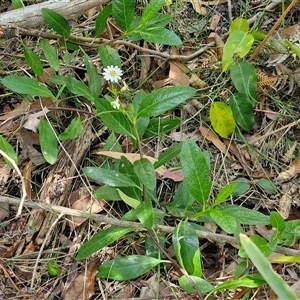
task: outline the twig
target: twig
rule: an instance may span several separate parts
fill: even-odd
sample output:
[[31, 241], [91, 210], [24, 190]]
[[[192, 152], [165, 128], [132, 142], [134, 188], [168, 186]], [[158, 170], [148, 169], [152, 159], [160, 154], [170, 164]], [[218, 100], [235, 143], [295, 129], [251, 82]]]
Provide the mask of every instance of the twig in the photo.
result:
[[249, 60], [250, 61], [251, 61], [258, 55], [262, 48], [266, 43], [270, 37], [274, 32], [276, 29], [280, 24], [285, 17], [295, 4], [296, 4], [297, 0], [292, 0], [292, 1], [290, 4], [283, 13], [266, 36], [250, 57]]
[[[57, 213], [62, 213], [66, 215], [88, 218], [95, 221], [104, 223], [112, 225], [117, 225], [125, 227], [131, 227], [135, 228], [139, 230], [147, 230], [141, 224], [136, 222], [126, 221], [97, 214], [93, 214], [91, 213], [59, 206], [52, 205], [44, 203], [37, 202], [30, 200], [28, 200], [23, 204], [27, 207], [44, 209], [44, 210]], [[235, 238], [230, 236], [219, 234], [203, 231], [195, 230], [198, 237], [210, 240], [221, 243], [237, 244]], [[295, 256], [299, 256], [300, 254], [299, 250], [292, 249], [283, 247], [279, 247], [279, 252], [286, 255]], [[14, 205], [18, 205], [20, 203], [20, 199], [3, 196], [0, 196], [0, 203], [6, 203]], [[153, 229], [168, 233], [172, 233], [175, 229], [174, 227], [162, 225], [155, 225]]]
[[27, 195], [26, 191], [26, 187], [24, 179], [20, 170], [14, 160], [10, 157], [4, 152], [1, 150], [0, 149], [0, 154], [11, 163], [14, 168], [18, 174], [21, 180], [22, 186], [21, 199], [19, 203], [19, 207], [17, 212], [16, 217], [18, 217], [21, 215], [24, 203]]

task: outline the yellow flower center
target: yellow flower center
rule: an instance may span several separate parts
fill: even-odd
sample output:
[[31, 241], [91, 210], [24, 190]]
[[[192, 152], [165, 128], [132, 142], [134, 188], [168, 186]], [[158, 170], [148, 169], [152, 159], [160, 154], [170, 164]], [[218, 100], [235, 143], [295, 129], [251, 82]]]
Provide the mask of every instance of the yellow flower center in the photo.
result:
[[115, 77], [117, 75], [115, 70], [111, 70], [110, 72], [110, 76]]

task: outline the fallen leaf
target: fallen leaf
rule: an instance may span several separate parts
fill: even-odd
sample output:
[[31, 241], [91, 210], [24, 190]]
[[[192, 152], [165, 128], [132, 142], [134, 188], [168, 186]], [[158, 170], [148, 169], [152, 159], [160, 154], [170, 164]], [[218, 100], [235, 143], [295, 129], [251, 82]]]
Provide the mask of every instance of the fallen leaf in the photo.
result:
[[192, 73], [191, 78], [189, 80], [189, 84], [193, 87], [197, 89], [199, 89], [203, 88], [207, 85], [206, 82], [201, 79], [200, 79], [198, 75], [194, 73]]
[[10, 111], [5, 113], [5, 114], [0, 116], [0, 121], [4, 121], [17, 116], [21, 115], [26, 111], [28, 107], [29, 109], [30, 103], [24, 100], [20, 103], [15, 105], [15, 107], [14, 109]]
[[188, 74], [187, 76], [184, 70], [185, 70], [185, 68], [183, 64], [179, 62], [170, 62], [170, 66], [169, 75], [170, 83], [176, 86], [183, 85], [187, 86], [190, 84], [190, 80]]
[[225, 3], [227, 3], [227, 0], [221, 0], [209, 1], [193, 0], [189, 0], [189, 1], [193, 6], [196, 12], [202, 15], [206, 15], [207, 13], [206, 8], [202, 6], [204, 6], [215, 5]]
[[[0, 181], [1, 187], [5, 187], [6, 182], [7, 182], [10, 177], [11, 171], [10, 167], [7, 165], [5, 165], [0, 168]], [[0, 222], [2, 221], [9, 216], [9, 204], [4, 202], [0, 204]]]
[[176, 182], [180, 182], [183, 181], [184, 177], [183, 172], [180, 168], [179, 170], [176, 168], [171, 168], [167, 170], [166, 171], [162, 177], [162, 179], [171, 179]]
[[36, 133], [39, 125], [40, 121], [39, 117], [43, 116], [49, 112], [50, 111], [46, 108], [43, 109], [43, 110], [33, 114], [29, 114], [29, 115], [26, 122], [24, 123], [23, 127], [29, 130], [31, 130]]
[[276, 181], [288, 180], [289, 179], [300, 173], [300, 154], [291, 164], [288, 169], [282, 172], [277, 176]]

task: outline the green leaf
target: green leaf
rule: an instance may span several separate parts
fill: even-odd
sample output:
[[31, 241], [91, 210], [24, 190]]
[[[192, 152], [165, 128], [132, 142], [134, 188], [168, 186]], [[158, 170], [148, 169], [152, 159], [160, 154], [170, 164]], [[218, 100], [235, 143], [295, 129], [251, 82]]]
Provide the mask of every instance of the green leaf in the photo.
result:
[[138, 200], [134, 198], [130, 197], [124, 193], [124, 192], [119, 189], [117, 189], [117, 191], [121, 199], [128, 205], [133, 208], [137, 208], [139, 206], [141, 202]]
[[55, 98], [53, 94], [51, 92], [45, 85], [34, 80], [26, 76], [5, 76], [5, 77], [1, 79], [2, 84], [6, 87], [10, 89], [14, 92], [22, 94], [34, 95], [37, 96]]
[[272, 262], [289, 263], [298, 263], [299, 265], [300, 261], [300, 256], [280, 256], [273, 258]]
[[80, 248], [76, 257], [76, 260], [81, 260], [86, 258], [90, 256], [99, 250], [109, 245], [128, 233], [133, 231], [134, 229], [135, 228], [127, 227], [116, 226], [112, 226], [107, 229], [102, 230], [98, 232], [87, 242], [82, 246]]
[[269, 225], [270, 223], [269, 218], [263, 214], [257, 211], [243, 207], [231, 204], [226, 204], [218, 206], [218, 210], [222, 210], [227, 212], [234, 216], [238, 222], [238, 223], [242, 224], [253, 225]]
[[293, 220], [285, 223], [285, 228], [282, 232], [280, 236], [280, 243], [283, 243], [284, 245], [289, 246], [293, 245], [300, 235], [300, 220]]
[[41, 44], [44, 54], [50, 65], [55, 71], [58, 71], [60, 67], [59, 58], [58, 60], [58, 55], [56, 47], [52, 46], [47, 40], [43, 39], [41, 40]]
[[77, 118], [74, 118], [64, 132], [59, 135], [59, 139], [62, 141], [67, 140], [73, 140], [77, 138], [82, 132], [84, 128], [82, 123], [80, 117], [75, 117]]
[[237, 183], [237, 187], [236, 188], [231, 195], [236, 196], [242, 195], [248, 191], [250, 187], [250, 184], [248, 180], [244, 178], [238, 178], [232, 183]]
[[153, 0], [143, 9], [142, 16], [142, 24], [144, 25], [146, 24], [157, 15], [158, 11], [161, 9], [164, 4], [165, 0]]
[[278, 191], [278, 190], [275, 184], [269, 179], [265, 178], [261, 178], [257, 183], [259, 186], [268, 191], [272, 193], [277, 193]]
[[210, 118], [213, 128], [220, 136], [224, 138], [228, 138], [235, 130], [235, 125], [236, 127], [235, 121], [232, 110], [229, 106], [222, 102], [213, 102], [210, 109]]
[[113, 47], [103, 45], [98, 48], [99, 57], [100, 56], [103, 67], [112, 66], [118, 66], [120, 69], [122, 65], [121, 63], [121, 59], [117, 51]]
[[146, 138], [150, 138], [160, 136], [165, 133], [170, 131], [177, 127], [180, 124], [181, 120], [180, 118], [173, 119], [163, 118], [154, 118], [149, 121], [149, 122], [148, 126], [145, 131], [144, 136]]
[[285, 40], [285, 42], [298, 57], [300, 58], [300, 46], [296, 44], [289, 42], [291, 41]]
[[181, 151], [181, 164], [184, 175], [185, 180], [189, 191], [192, 196], [203, 204], [207, 202], [211, 190], [212, 182], [210, 176], [210, 167], [207, 162], [206, 158], [204, 154], [193, 140], [184, 140]]
[[141, 36], [141, 38], [148, 42], [160, 44], [174, 46], [178, 46], [182, 45], [182, 42], [180, 38], [174, 32], [169, 30], [165, 28], [153, 28], [149, 29], [142, 29], [136, 32]]
[[272, 226], [280, 232], [284, 230], [286, 226], [285, 222], [282, 216], [277, 212], [274, 211], [270, 213], [270, 222]]
[[97, 182], [109, 185], [109, 186], [118, 187], [130, 187], [132, 186], [137, 187], [137, 185], [126, 176], [113, 170], [98, 168], [100, 167], [86, 167], [82, 169], [85, 175], [86, 175]]
[[276, 273], [267, 259], [254, 243], [244, 234], [240, 234], [240, 239], [241, 243], [250, 259], [257, 269], [280, 299], [298, 300], [298, 298], [287, 284], [283, 279], [283, 278]]
[[[214, 288], [214, 286], [212, 285], [207, 281], [199, 277], [195, 276], [189, 276], [190, 278], [194, 283], [200, 291], [202, 293], [207, 293], [211, 292]], [[194, 293], [196, 292], [193, 286], [189, 281], [186, 276], [181, 276], [178, 280], [180, 287], [189, 293]]]
[[232, 111], [235, 122], [243, 129], [247, 131], [251, 130], [253, 126], [254, 122], [254, 117], [253, 106], [252, 106], [250, 98], [245, 94], [240, 93], [236, 93], [232, 95], [231, 94], [229, 101], [229, 105]]
[[52, 276], [56, 276], [61, 273], [61, 268], [56, 264], [58, 263], [53, 263], [49, 261], [47, 263], [47, 267], [48, 273]]
[[135, 138], [131, 124], [127, 118], [121, 111], [114, 109], [108, 100], [99, 98], [95, 100], [95, 103], [98, 114], [105, 126], [106, 126], [111, 130], [117, 133], [121, 134], [128, 135], [134, 139], [136, 139]]
[[159, 89], [152, 92], [145, 97], [140, 106], [138, 114], [139, 117], [146, 117], [157, 116], [169, 110], [174, 108], [186, 100], [195, 95], [196, 91], [195, 89], [190, 87], [184, 86], [179, 86], [175, 87], [171, 87]]
[[150, 199], [146, 199], [140, 203], [138, 207], [136, 207], [135, 212], [139, 220], [146, 228], [151, 229], [152, 229], [154, 222], [154, 217], [152, 203]]
[[254, 108], [256, 102], [256, 98], [257, 80], [257, 76], [255, 68], [253, 64], [247, 61], [243, 61], [233, 65], [230, 69], [230, 76], [235, 86], [239, 93], [245, 94], [249, 96], [250, 102]]
[[241, 58], [245, 57], [249, 52], [251, 48], [254, 41], [254, 39], [252, 35], [244, 32], [240, 30], [234, 30], [229, 36], [225, 44], [223, 49], [222, 66], [222, 71], [226, 71], [234, 64], [236, 55]]
[[[254, 241], [254, 243], [263, 254], [266, 258], [267, 257], [272, 253], [270, 246], [265, 239], [258, 235], [252, 235], [250, 238], [253, 243]], [[248, 256], [246, 253], [244, 248], [242, 246], [239, 251], [239, 256], [244, 258], [248, 258]]]
[[218, 284], [214, 291], [223, 291], [227, 289], [235, 290], [236, 289], [241, 287], [256, 288], [265, 284], [265, 281], [261, 275], [257, 274], [248, 274], [238, 279], [230, 279], [225, 281], [224, 283]]
[[39, 139], [42, 153], [45, 159], [49, 164], [53, 164], [56, 162], [58, 154], [58, 144], [57, 139], [52, 127], [51, 126], [48, 122], [42, 119], [40, 119], [39, 128]]
[[66, 39], [68, 39], [70, 35], [71, 29], [71, 28], [67, 20], [61, 15], [54, 11], [50, 9], [44, 8], [42, 8], [42, 14], [47, 24], [55, 31], [59, 34]]
[[97, 277], [102, 278], [107, 278], [120, 281], [133, 279], [138, 277], [146, 273], [159, 264], [166, 261], [161, 260], [151, 257], [144, 256], [140, 255], [131, 255], [129, 256], [116, 258], [103, 264], [98, 268], [98, 272]]
[[177, 143], [179, 144], [174, 144], [161, 154], [158, 159], [157, 162], [154, 163], [154, 168], [156, 169], [163, 165], [164, 165], [180, 154], [182, 147], [182, 143]]
[[229, 196], [233, 194], [234, 190], [235, 191], [238, 184], [236, 183], [230, 183], [221, 189], [217, 195], [216, 199], [214, 201], [214, 205], [217, 205], [225, 201]]
[[25, 45], [23, 45], [25, 59], [27, 63], [31, 68], [34, 73], [39, 76], [42, 76], [43, 74], [43, 68], [42, 64], [38, 55], [32, 51]]
[[99, 37], [104, 31], [107, 23], [107, 21], [110, 15], [112, 15], [112, 4], [108, 5], [104, 8], [101, 11], [98, 15], [95, 22], [95, 37]]
[[24, 7], [25, 7], [25, 6], [22, 0], [12, 0], [12, 5], [14, 9], [18, 9]]
[[134, 170], [140, 181], [144, 186], [150, 190], [154, 190], [156, 186], [156, 175], [155, 170], [152, 163], [147, 159], [143, 158], [133, 163]]
[[113, 0], [112, 3], [112, 13], [115, 20], [119, 27], [120, 26], [125, 31], [129, 29], [132, 22], [134, 18], [135, 0]]
[[83, 96], [84, 97], [92, 102], [94, 102], [95, 99], [89, 90], [89, 88], [82, 82], [78, 80], [77, 80], [70, 75], [68, 77], [68, 81], [66, 81], [66, 84], [69, 91], [75, 95]]
[[[18, 164], [18, 157], [14, 149], [8, 142], [5, 138], [0, 135], [0, 149], [6, 154], [17, 164]], [[8, 166], [13, 169], [14, 168], [10, 161], [8, 161], [5, 157], [4, 159], [5, 161]]]
[[121, 200], [121, 198], [116, 188], [107, 185], [103, 185], [96, 190], [93, 195], [96, 199], [113, 200]]
[[88, 74], [89, 90], [93, 97], [97, 98], [100, 94], [102, 86], [101, 78], [98, 73], [97, 69], [88, 56], [84, 53], [84, 61]]
[[234, 30], [240, 30], [244, 32], [248, 32], [249, 30], [249, 24], [247, 20], [248, 19], [238, 18], [234, 20], [233, 21], [230, 26], [229, 31], [230, 35]]
[[216, 209], [212, 209], [209, 213], [210, 216], [216, 224], [220, 227], [226, 232], [230, 234], [233, 234], [236, 230], [238, 223], [237, 224], [237, 219], [229, 212], [222, 210]]
[[202, 273], [200, 256], [199, 245], [199, 241], [195, 230], [191, 224], [185, 221], [178, 224], [175, 229], [172, 236], [172, 243], [178, 260], [181, 266], [186, 270], [188, 274], [201, 277]]

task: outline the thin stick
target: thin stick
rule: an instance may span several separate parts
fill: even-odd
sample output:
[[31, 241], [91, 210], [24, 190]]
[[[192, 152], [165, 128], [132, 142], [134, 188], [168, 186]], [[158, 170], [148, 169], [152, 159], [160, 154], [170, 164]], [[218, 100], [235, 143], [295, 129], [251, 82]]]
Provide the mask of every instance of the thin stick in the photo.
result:
[[18, 211], [17, 212], [16, 217], [18, 217], [21, 215], [24, 203], [27, 195], [26, 190], [25, 182], [21, 172], [14, 160], [10, 157], [4, 152], [1, 150], [0, 149], [0, 154], [10, 162], [18, 174], [21, 180], [22, 185], [21, 194], [21, 199], [19, 205]]
[[[142, 224], [136, 222], [126, 221], [101, 215], [68, 208], [60, 206], [56, 206], [30, 200], [25, 201], [25, 207], [37, 208], [41, 208], [47, 211], [58, 213], [62, 213], [66, 215], [82, 217], [91, 219], [96, 221], [100, 223], [104, 223], [112, 225], [116, 225], [124, 227], [132, 227], [138, 230], [146, 230]], [[204, 231], [196, 230], [197, 237], [210, 240], [221, 243], [237, 244], [237, 243], [234, 237], [225, 235], [208, 232]], [[293, 256], [299, 256], [300, 254], [299, 250], [282, 247], [279, 247], [278, 253], [279, 252], [286, 255]], [[0, 196], [0, 203], [8, 203], [13, 205], [17, 205], [20, 203], [20, 199], [2, 196]], [[161, 225], [155, 225], [153, 229], [168, 233], [172, 233], [175, 229], [174, 227]]]
[[280, 24], [285, 17], [295, 4], [296, 4], [297, 0], [292, 0], [292, 1], [288, 7], [286, 9], [281, 16], [274, 25], [270, 31], [265, 37], [264, 39], [256, 49], [251, 56], [250, 55], [249, 61], [251, 61], [258, 55], [262, 48], [276, 29]]

